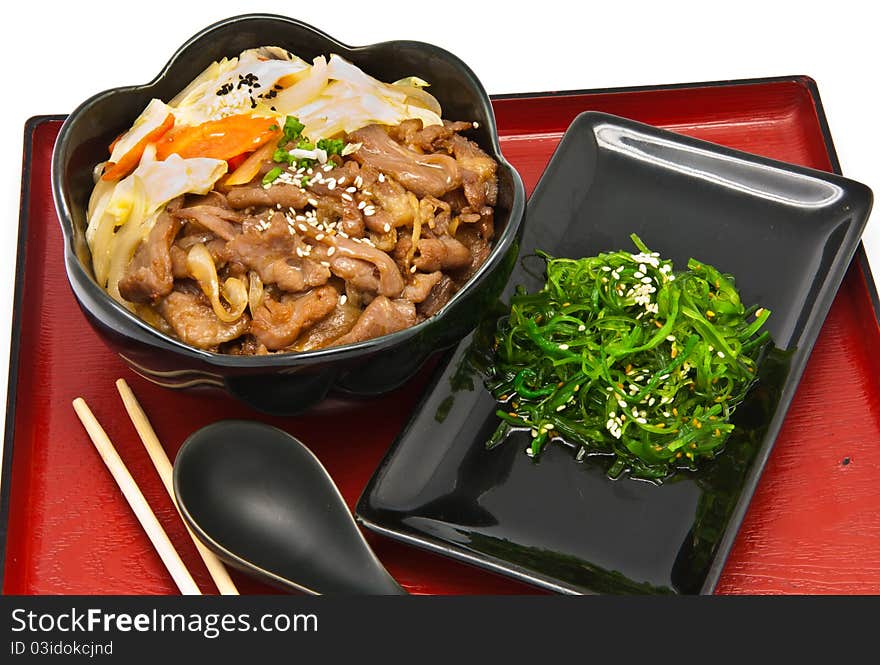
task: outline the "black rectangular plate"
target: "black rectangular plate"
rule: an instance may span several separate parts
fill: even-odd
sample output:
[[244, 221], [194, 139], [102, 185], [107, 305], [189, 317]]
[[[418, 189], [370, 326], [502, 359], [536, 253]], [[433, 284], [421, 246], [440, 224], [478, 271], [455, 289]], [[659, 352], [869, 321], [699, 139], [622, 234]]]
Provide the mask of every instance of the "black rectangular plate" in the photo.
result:
[[504, 298], [520, 283], [532, 291], [541, 287], [541, 262], [533, 257], [535, 249], [574, 258], [631, 247], [630, 233], [637, 232], [650, 247], [682, 268], [691, 256], [735, 275], [745, 304], [759, 303], [773, 311], [768, 327], [778, 348], [763, 362], [758, 384], [735, 415], [736, 430], [724, 453], [696, 473], [680, 472], [660, 485], [623, 478], [609, 481], [603, 457], [575, 463], [571, 448], [553, 444], [535, 461], [524, 454], [529, 434], [517, 433], [497, 449], [486, 450], [484, 444], [497, 425], [496, 404], [468, 360], [473, 336], [457, 347], [363, 493], [356, 509], [360, 521], [372, 530], [561, 592], [712, 592], [827, 312], [857, 246], [872, 203], [870, 189], [844, 178], [735, 151], [609, 115], [588, 112], [578, 117], [565, 135], [529, 203], [520, 257]]

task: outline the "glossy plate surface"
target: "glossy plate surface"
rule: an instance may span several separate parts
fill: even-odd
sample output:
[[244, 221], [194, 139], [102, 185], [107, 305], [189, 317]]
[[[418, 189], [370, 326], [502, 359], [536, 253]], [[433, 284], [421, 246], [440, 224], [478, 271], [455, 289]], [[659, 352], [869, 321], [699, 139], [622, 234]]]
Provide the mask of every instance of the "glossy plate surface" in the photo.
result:
[[481, 343], [479, 334], [464, 341], [437, 379], [357, 505], [362, 521], [382, 532], [564, 592], [712, 592], [735, 533], [778, 432], [824, 318], [856, 248], [871, 207], [871, 191], [854, 181], [741, 153], [603, 113], [589, 112], [578, 116], [566, 132], [530, 200], [520, 257], [503, 299], [519, 284], [532, 293], [544, 286], [543, 264], [536, 251], [575, 259], [624, 248], [637, 253], [628, 236], [635, 231], [650, 248], [682, 269], [690, 256], [734, 275], [744, 303], [765, 306], [773, 312], [767, 326], [777, 347], [759, 368], [759, 382], [733, 417], [736, 428], [723, 453], [695, 473], [680, 472], [660, 485], [625, 478], [607, 479], [608, 458], [590, 458], [575, 464], [571, 448], [554, 444], [534, 461], [523, 452], [531, 444], [528, 431], [516, 431], [499, 447], [488, 451], [484, 445], [498, 424], [497, 405], [469, 360]]
[[[59, 256], [63, 243], [51, 196], [49, 166], [60, 118], [36, 118], [26, 127], [21, 229], [0, 514], [0, 544], [4, 558], [3, 592], [21, 594], [176, 594], [177, 590], [69, 407], [77, 394], [87, 398], [203, 591], [213, 592], [212, 584], [120, 403], [113, 382], [122, 375], [130, 382], [172, 460], [185, 439], [198, 428], [223, 418], [256, 418], [284, 429], [304, 441], [324, 463], [351, 508], [425, 389], [428, 372], [393, 394], [366, 402], [330, 401], [308, 416], [286, 419], [264, 417], [217, 392], [171, 393], [132, 375], [120, 358], [106, 346], [85, 319], [70, 292]], [[716, 589], [720, 593], [880, 593], [880, 446], [880, 331], [871, 304], [871, 289], [861, 266], [853, 264], [839, 290]], [[779, 80], [499, 98], [493, 101], [503, 150], [532, 190], [562, 134], [577, 114], [590, 108], [610, 112], [771, 157], [830, 171], [838, 167], [813, 83], [804, 78]], [[367, 532], [367, 539], [389, 572], [410, 592], [438, 594], [532, 593], [538, 588]], [[244, 593], [266, 593], [272, 590], [235, 573], [234, 578]]]

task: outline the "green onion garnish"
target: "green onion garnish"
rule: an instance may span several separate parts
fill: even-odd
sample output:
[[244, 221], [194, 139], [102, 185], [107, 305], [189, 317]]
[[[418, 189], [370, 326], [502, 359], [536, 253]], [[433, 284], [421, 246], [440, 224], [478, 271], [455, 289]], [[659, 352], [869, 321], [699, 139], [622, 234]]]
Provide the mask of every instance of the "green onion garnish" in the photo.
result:
[[268, 185], [275, 181], [279, 177], [283, 171], [281, 167], [274, 167], [265, 174], [262, 180], [262, 185]]

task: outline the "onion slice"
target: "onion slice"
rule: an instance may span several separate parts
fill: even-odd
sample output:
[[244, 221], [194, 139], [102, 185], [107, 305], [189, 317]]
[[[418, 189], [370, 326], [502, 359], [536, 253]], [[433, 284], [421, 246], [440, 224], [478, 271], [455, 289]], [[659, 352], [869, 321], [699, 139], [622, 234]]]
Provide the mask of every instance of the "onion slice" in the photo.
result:
[[187, 267], [191, 275], [198, 283], [203, 292], [211, 302], [212, 308], [216, 316], [225, 323], [231, 323], [239, 319], [243, 313], [248, 303], [248, 296], [247, 289], [241, 280], [234, 278], [227, 279], [222, 286], [222, 297], [231, 305], [228, 311], [220, 301], [220, 285], [215, 263], [209, 251], [203, 243], [198, 243], [192, 247], [187, 255]]

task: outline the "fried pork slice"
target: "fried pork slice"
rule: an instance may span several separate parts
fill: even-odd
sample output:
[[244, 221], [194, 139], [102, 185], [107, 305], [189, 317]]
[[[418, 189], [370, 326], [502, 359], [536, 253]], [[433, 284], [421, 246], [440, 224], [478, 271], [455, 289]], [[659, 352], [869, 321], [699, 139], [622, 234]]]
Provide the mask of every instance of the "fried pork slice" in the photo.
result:
[[380, 125], [370, 125], [353, 132], [348, 140], [362, 145], [352, 156], [363, 166], [369, 166], [391, 176], [407, 189], [420, 197], [428, 195], [439, 197], [461, 185], [461, 175], [455, 159], [446, 154], [421, 154], [395, 142]]
[[392, 300], [384, 296], [377, 296], [366, 308], [350, 332], [335, 340], [332, 345], [335, 346], [359, 342], [395, 332], [410, 327], [416, 323], [415, 307], [411, 301], [398, 299]]
[[312, 290], [298, 297], [284, 296], [278, 301], [266, 295], [254, 314], [251, 332], [256, 340], [271, 351], [284, 349], [292, 345], [303, 331], [316, 324], [330, 314], [335, 309], [339, 299], [337, 291], [332, 286], [323, 286]]
[[435, 286], [440, 282], [443, 277], [443, 273], [439, 271], [426, 274], [424, 273], [417, 273], [413, 276], [412, 280], [405, 288], [401, 297], [414, 303], [421, 303], [427, 298]]
[[454, 238], [443, 236], [439, 238], [427, 238], [419, 240], [418, 245], [419, 254], [415, 258], [413, 262], [418, 269], [425, 272], [431, 272], [439, 270], [455, 270], [470, 265], [472, 258], [470, 250], [463, 244]]
[[195, 347], [215, 351], [219, 345], [233, 340], [247, 332], [250, 322], [248, 315], [244, 313], [236, 322], [224, 323], [218, 319], [208, 301], [196, 287], [183, 286], [173, 291], [157, 302], [157, 310], [182, 341]]
[[450, 277], [443, 275], [424, 300], [417, 307], [419, 315], [425, 318], [429, 318], [435, 314], [446, 305], [459, 288]]
[[252, 207], [275, 207], [280, 204], [284, 208], [293, 208], [297, 210], [305, 208], [308, 203], [308, 193], [297, 185], [284, 183], [280, 184], [274, 184], [266, 190], [258, 180], [257, 184], [232, 188], [227, 192], [226, 197], [228, 203], [232, 208], [241, 209]]
[[243, 219], [240, 213], [224, 208], [206, 205], [181, 208], [172, 214], [180, 220], [192, 220], [205, 229], [226, 240], [230, 240], [240, 233], [239, 225]]
[[264, 284], [277, 284], [282, 290], [297, 293], [326, 283], [331, 275], [329, 269], [318, 261], [311, 260], [306, 254], [310, 250], [298, 235], [292, 234], [286, 216], [280, 213], [274, 213], [269, 221], [259, 225], [245, 224], [245, 232], [238, 235], [226, 245], [225, 254], [228, 261], [239, 263], [258, 272]]

